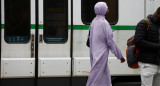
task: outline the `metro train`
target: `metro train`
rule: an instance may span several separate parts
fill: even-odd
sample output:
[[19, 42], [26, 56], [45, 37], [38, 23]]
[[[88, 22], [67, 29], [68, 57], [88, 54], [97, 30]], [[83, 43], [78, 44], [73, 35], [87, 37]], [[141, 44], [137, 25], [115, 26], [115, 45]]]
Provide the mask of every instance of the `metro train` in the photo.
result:
[[[103, 1], [107, 3], [110, 11], [106, 16], [106, 18], [109, 22], [114, 32], [114, 40], [121, 50], [124, 57], [126, 52], [127, 45], [126, 44], [127, 39], [135, 33], [135, 29], [138, 22], [149, 14], [153, 14], [160, 5], [160, 0], [1, 0], [1, 37], [1, 60], [0, 72], [1, 80], [1, 86], [36, 86], [85, 86], [89, 72], [91, 68], [90, 63], [89, 53], [89, 49], [86, 45], [89, 29], [89, 25], [94, 17], [95, 17], [94, 8], [95, 3], [99, 1]], [[112, 79], [113, 86], [127, 86], [140, 85], [139, 69], [131, 69], [127, 66], [127, 62], [122, 63], [111, 53], [110, 53], [108, 62]]]

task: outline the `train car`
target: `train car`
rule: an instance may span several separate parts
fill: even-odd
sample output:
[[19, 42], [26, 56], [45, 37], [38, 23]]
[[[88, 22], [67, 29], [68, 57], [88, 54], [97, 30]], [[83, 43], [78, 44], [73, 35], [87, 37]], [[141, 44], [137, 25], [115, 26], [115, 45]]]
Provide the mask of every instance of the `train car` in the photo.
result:
[[[110, 12], [106, 16], [106, 18], [109, 22], [114, 32], [114, 39], [116, 43], [122, 51], [123, 56], [125, 57], [126, 49], [127, 47], [126, 42], [128, 38], [134, 35], [136, 26], [139, 21], [144, 18], [149, 14], [153, 14], [160, 5], [160, 0], [1, 0], [1, 37], [1, 53], [0, 51], [1, 57], [0, 75], [1, 81], [1, 86], [22, 86], [20, 85], [27, 86], [85, 86], [87, 79], [89, 73], [91, 68], [90, 63], [89, 53], [89, 49], [86, 45], [89, 29], [89, 25], [94, 17], [95, 17], [94, 8], [95, 3], [99, 1], [103, 1], [107, 3], [109, 7]], [[127, 62], [121, 64], [112, 53], [110, 53], [108, 62], [112, 79], [113, 86], [131, 86], [140, 85], [139, 69], [131, 69], [127, 66]]]

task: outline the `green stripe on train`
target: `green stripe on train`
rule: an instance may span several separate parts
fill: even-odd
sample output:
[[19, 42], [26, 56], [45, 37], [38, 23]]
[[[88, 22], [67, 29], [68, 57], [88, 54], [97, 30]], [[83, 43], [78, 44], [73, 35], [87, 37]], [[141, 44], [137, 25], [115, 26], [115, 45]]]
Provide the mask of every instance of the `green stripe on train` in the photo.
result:
[[[124, 26], [120, 25], [111, 25], [111, 28], [115, 30], [135, 30], [136, 28], [136, 26], [126, 26], [122, 25]], [[73, 25], [74, 30], [88, 30], [89, 29], [89, 25]], [[35, 24], [31, 24], [31, 29], [35, 29]], [[43, 29], [43, 25], [41, 24], [39, 24], [39, 29]], [[4, 24], [2, 24], [1, 27], [1, 29], [4, 29]], [[71, 25], [68, 25], [68, 29], [71, 29]]]
[[[111, 25], [111, 28], [115, 30], [135, 30], [136, 28], [136, 26], [127, 26], [115, 25]], [[88, 30], [89, 29], [89, 25], [73, 25], [74, 30]], [[43, 29], [43, 25], [39, 25], [39, 29]], [[71, 25], [68, 25], [68, 29], [71, 29]]]
[[[115, 30], [135, 30], [136, 28], [136, 26], [125, 26], [115, 25], [111, 25], [111, 28]], [[74, 30], [88, 30], [89, 29], [89, 25], [73, 25]], [[71, 27], [69, 24], [68, 28], [70, 29]]]
[[[35, 29], [35, 24], [31, 24], [31, 29]], [[1, 29], [4, 29], [4, 24], [1, 24]]]
[[1, 29], [4, 29], [4, 24], [1, 24]]
[[[35, 24], [31, 24], [31, 29], [35, 29], [36, 25], [35, 27]], [[39, 27], [39, 29], [43, 29], [43, 25], [40, 24]], [[1, 24], [1, 29], [4, 29], [4, 24]]]

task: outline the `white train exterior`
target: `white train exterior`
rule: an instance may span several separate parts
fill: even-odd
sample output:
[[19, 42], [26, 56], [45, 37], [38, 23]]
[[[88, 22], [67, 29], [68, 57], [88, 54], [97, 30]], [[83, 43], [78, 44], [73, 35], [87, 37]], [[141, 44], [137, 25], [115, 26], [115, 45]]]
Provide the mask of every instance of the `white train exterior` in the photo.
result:
[[[29, 38], [28, 42], [22, 43], [24, 42], [18, 41], [22, 38], [19, 35], [12, 38], [10, 34], [8, 40], [5, 35], [5, 16], [7, 16], [5, 6], [5, 2], [12, 0], [1, 0], [1, 73], [1, 79], [12, 78], [12, 79], [23, 78], [35, 78], [35, 74], [38, 73], [38, 78], [42, 78], [67, 77], [69, 78], [74, 77], [87, 77], [91, 68], [90, 64], [89, 53], [89, 49], [86, 45], [87, 38], [89, 26], [89, 24], [85, 24], [82, 20], [83, 15], [82, 8], [83, 4], [85, 0], [73, 0], [73, 12], [71, 12], [71, 0], [58, 0], [65, 4], [64, 7], [66, 14], [54, 14], [50, 13], [49, 15], [44, 13], [50, 11], [56, 11], [63, 8], [55, 8], [44, 11], [44, 4], [45, 0], [29, 0], [30, 4], [29, 3], [30, 9], [29, 7], [30, 13], [30, 29]], [[145, 17], [150, 14], [154, 13], [159, 6], [160, 8], [160, 0], [112, 0], [117, 2], [118, 6], [117, 13], [118, 13], [117, 18], [117, 22], [111, 26], [114, 31], [114, 40], [121, 50], [124, 57], [125, 57], [127, 44], [126, 43], [127, 39], [135, 33], [135, 28], [138, 22]], [[111, 52], [109, 56], [109, 61], [108, 63], [110, 68], [110, 72], [112, 76], [139, 76], [139, 69], [131, 69], [127, 67], [127, 62], [121, 64]], [[62, 20], [63, 24], [62, 24], [60, 19], [58, 23], [52, 23], [58, 26], [62, 25], [67, 23], [67, 28], [63, 29], [66, 33], [62, 36], [51, 36], [51, 37], [47, 34], [45, 38], [44, 27], [45, 21], [50, 22], [49, 20], [44, 20], [46, 14], [49, 18], [55, 16], [61, 19], [62, 16], [60, 15], [67, 15], [67, 17], [62, 18], [65, 21]], [[36, 31], [35, 27], [36, 25], [36, 2], [38, 5], [38, 26], [39, 24], [38, 33], [38, 42], [39, 43], [35, 43]], [[35, 53], [38, 53], [38, 72], [35, 73], [35, 58]], [[73, 34], [71, 31], [71, 22], [73, 22]], [[35, 52], [35, 46], [38, 44], [38, 52]], [[73, 16], [73, 21], [71, 18], [71, 13]], [[71, 36], [73, 36], [73, 40], [71, 42]], [[73, 49], [71, 52], [71, 45]], [[59, 30], [55, 31], [58, 33]], [[112, 1], [109, 2], [112, 3]], [[114, 10], [109, 10], [112, 11]]]

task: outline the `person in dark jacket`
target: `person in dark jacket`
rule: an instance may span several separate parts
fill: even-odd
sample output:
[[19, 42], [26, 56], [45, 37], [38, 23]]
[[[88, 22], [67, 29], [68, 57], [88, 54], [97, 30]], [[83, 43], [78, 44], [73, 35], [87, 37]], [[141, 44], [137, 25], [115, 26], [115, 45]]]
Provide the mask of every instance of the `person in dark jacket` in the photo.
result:
[[[142, 20], [137, 24], [135, 36], [135, 43], [139, 50], [138, 57], [139, 64], [141, 76], [141, 86], [160, 86], [160, 7], [159, 7], [156, 12], [152, 15], [150, 15], [147, 17], [149, 21], [149, 24], [147, 24], [147, 21], [143, 20]], [[147, 31], [147, 28], [149, 25], [149, 29]]]

